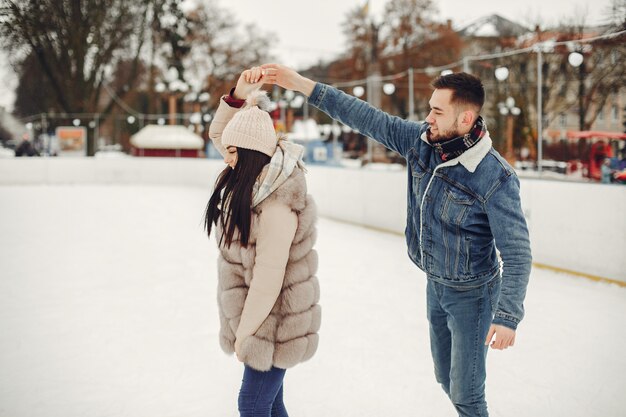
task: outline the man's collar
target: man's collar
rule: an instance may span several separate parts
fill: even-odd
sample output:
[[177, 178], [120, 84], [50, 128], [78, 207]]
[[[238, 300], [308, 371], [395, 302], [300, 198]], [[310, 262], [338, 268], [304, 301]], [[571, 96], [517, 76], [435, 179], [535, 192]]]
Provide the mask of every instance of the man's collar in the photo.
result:
[[[492, 145], [492, 142], [488, 130], [478, 143], [474, 146], [466, 151], [458, 157], [445, 162], [438, 166], [452, 166], [458, 163], [462, 164], [469, 172], [474, 173], [477, 167], [490, 150]], [[420, 137], [420, 138], [430, 146], [432, 146], [428, 141], [425, 130]]]

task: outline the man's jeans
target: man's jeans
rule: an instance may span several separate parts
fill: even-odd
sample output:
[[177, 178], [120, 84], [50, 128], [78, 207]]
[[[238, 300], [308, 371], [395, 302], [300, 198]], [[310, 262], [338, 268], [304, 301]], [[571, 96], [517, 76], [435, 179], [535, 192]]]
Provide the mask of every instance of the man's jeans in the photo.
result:
[[269, 371], [265, 372], [258, 371], [250, 368], [246, 364], [241, 389], [239, 395], [239, 411], [241, 417], [288, 417], [283, 401], [283, 380], [286, 371], [283, 369], [272, 367]]
[[452, 402], [461, 417], [484, 417], [488, 415], [485, 397], [486, 361], [487, 347], [485, 341], [498, 301], [502, 279], [498, 277], [481, 286], [471, 289], [459, 289], [441, 284], [429, 279], [427, 286], [427, 314], [430, 326], [431, 350], [434, 362], [436, 378]]

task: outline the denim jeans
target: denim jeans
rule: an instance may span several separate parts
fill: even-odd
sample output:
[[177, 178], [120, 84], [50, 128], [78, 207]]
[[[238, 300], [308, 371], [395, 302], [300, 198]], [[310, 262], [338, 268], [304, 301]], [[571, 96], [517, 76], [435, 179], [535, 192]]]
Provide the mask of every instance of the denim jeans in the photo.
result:
[[240, 417], [288, 417], [283, 401], [283, 381], [286, 370], [273, 367], [268, 371], [264, 372], [258, 371], [246, 365], [244, 371], [242, 385], [240, 390], [238, 402]]
[[488, 417], [486, 400], [485, 399], [486, 361], [487, 347], [484, 343], [496, 309], [500, 292], [502, 278], [496, 277], [491, 281], [476, 288], [458, 288], [447, 286], [430, 279], [427, 284], [427, 312], [430, 328], [431, 351], [434, 363], [436, 379], [449, 397], [461, 417]]

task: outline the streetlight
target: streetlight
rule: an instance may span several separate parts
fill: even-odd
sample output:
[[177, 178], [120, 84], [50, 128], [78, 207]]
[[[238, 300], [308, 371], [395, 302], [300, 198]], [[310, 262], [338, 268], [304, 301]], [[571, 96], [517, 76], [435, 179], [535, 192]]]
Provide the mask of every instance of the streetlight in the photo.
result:
[[206, 92], [201, 93], [192, 91], [184, 96], [184, 102], [191, 106], [191, 114], [189, 117], [189, 122], [193, 129], [194, 133], [201, 133], [204, 131], [204, 127], [202, 124], [202, 116], [203, 112], [206, 112], [206, 103], [210, 98], [210, 94]]
[[569, 54], [568, 58], [568, 62], [574, 67], [578, 67], [582, 64], [584, 59], [583, 55], [577, 52], [573, 52]]
[[[543, 53], [548, 53], [553, 50], [554, 42], [546, 41], [535, 44], [533, 50], [537, 55], [537, 137], [538, 141], [537, 146], [537, 163], [539, 175], [542, 173], [542, 152], [543, 130]], [[584, 56], [578, 52], [571, 52], [568, 57], [568, 62], [575, 67], [579, 67], [579, 123], [580, 131], [584, 129], [583, 99], [584, 93]]]
[[506, 128], [507, 132], [506, 139], [506, 145], [505, 158], [513, 165], [515, 161], [515, 155], [513, 149], [513, 117], [521, 114], [521, 109], [515, 106], [515, 98], [508, 96], [503, 104], [501, 101], [498, 105], [499, 111], [502, 116], [506, 116]]
[[387, 95], [391, 95], [395, 92], [396, 88], [394, 84], [392, 83], [387, 83], [383, 85], [383, 92]]
[[[286, 132], [290, 131], [293, 120], [293, 109], [298, 109], [303, 108], [303, 119], [308, 121], [308, 109], [305, 101], [305, 97], [290, 90], [285, 90], [280, 98], [278, 99], [277, 106], [280, 110], [280, 120]], [[272, 101], [268, 110], [271, 111], [276, 110]]]
[[585, 90], [585, 86], [584, 82], [585, 72], [584, 57], [581, 53], [577, 52], [571, 52], [568, 57], [568, 61], [571, 66], [578, 69], [579, 73], [579, 89], [578, 93], [579, 117], [579, 130], [582, 131], [585, 129], [584, 100]]
[[495, 76], [499, 81], [503, 81], [507, 79], [509, 75], [509, 71], [507, 67], [499, 67], [495, 69]]
[[[515, 156], [513, 148], [513, 117], [517, 116], [521, 113], [521, 109], [515, 106], [515, 102], [514, 98], [508, 95], [508, 86], [505, 86], [505, 93], [507, 97], [504, 102], [499, 102], [498, 105], [499, 112], [502, 116], [506, 116], [506, 148], [504, 156], [512, 165], [515, 160]], [[507, 80], [509, 76], [509, 69], [506, 67], [499, 67], [495, 69], [494, 74], [498, 81], [503, 82]]]
[[536, 77], [537, 83], [537, 161], [538, 173], [542, 174], [543, 142], [543, 53], [548, 53], [552, 51], [554, 47], [554, 41], [543, 41], [534, 45], [533, 50], [537, 55], [537, 73]]
[[[165, 75], [165, 81], [167, 81], [167, 87], [169, 91], [168, 105], [169, 117], [169, 125], [176, 125], [177, 103], [178, 95], [181, 93], [185, 93], [189, 91], [189, 86], [184, 81], [180, 79], [178, 70], [174, 67], [170, 67]], [[160, 93], [165, 91], [165, 84], [161, 82], [155, 86], [155, 90]]]

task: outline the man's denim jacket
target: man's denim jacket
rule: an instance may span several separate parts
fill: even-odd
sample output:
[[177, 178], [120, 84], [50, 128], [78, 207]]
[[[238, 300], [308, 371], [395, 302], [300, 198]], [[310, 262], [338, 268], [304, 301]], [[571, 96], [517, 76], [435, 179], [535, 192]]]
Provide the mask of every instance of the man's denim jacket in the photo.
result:
[[[457, 158], [445, 162], [425, 138], [428, 124], [408, 121], [388, 114], [371, 106], [367, 103], [322, 83], [317, 83], [308, 102], [336, 119], [402, 155], [408, 162], [407, 224], [405, 232], [409, 257], [432, 280], [462, 290], [478, 287], [502, 275], [502, 288], [493, 323], [516, 329], [524, 314], [523, 304], [531, 268], [531, 256], [529, 236], [520, 201], [520, 184], [515, 172], [493, 147], [488, 133], [474, 146]], [[502, 270], [497, 251], [502, 259]]]

